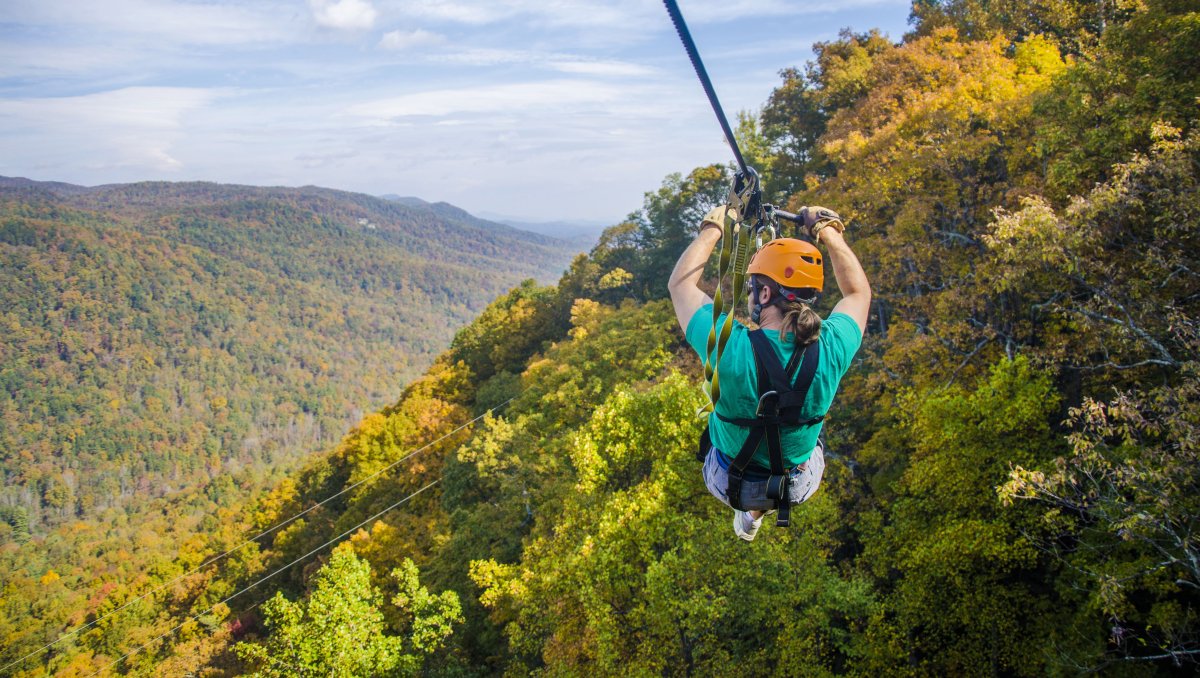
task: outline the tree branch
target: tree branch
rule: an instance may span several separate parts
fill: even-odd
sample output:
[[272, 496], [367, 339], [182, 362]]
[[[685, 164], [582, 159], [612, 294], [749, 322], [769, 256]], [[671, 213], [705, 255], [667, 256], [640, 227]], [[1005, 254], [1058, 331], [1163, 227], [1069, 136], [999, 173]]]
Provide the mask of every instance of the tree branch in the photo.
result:
[[978, 241], [963, 234], [951, 231], [937, 230], [932, 232], [933, 235], [941, 236], [949, 240], [957, 240], [969, 245], [976, 247], [982, 247]]
[[1160, 360], [1156, 363], [1176, 367], [1180, 364], [1164, 346], [1143, 329], [1136, 325], [1122, 306], [1114, 300], [1109, 299], [1127, 316], [1125, 322], [1109, 315], [1086, 309], [1068, 309], [1068, 310], [1093, 319], [1103, 321], [1126, 328], [1141, 338], [1159, 354]]

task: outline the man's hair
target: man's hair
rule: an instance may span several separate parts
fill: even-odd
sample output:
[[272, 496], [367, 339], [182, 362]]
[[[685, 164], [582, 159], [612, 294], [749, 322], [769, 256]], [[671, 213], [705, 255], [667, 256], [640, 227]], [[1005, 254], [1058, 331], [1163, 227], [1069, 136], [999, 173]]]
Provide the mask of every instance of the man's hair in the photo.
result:
[[779, 305], [784, 314], [782, 324], [781, 339], [790, 334], [796, 346], [802, 348], [818, 338], [822, 322], [821, 317], [806, 303], [802, 301], [789, 301], [781, 299]]

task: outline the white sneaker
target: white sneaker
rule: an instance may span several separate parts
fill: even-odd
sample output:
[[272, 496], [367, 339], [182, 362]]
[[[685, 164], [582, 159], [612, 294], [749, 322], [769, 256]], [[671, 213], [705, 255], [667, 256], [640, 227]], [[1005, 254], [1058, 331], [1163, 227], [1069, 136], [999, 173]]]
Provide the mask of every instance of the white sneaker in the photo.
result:
[[745, 511], [735, 510], [733, 521], [733, 528], [737, 536], [746, 541], [750, 541], [754, 540], [762, 522], [762, 517], [756, 520], [752, 519], [750, 513]]

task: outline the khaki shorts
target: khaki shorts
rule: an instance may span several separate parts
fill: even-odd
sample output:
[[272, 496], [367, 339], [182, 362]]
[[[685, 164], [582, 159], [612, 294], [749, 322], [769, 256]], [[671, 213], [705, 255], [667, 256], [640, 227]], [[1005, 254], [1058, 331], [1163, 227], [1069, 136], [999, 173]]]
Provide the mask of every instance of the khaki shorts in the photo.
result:
[[[792, 505], [799, 504], [809, 499], [819, 488], [825, 466], [822, 444], [818, 443], [807, 461], [792, 471], [789, 492]], [[706, 457], [703, 467], [703, 475], [707, 487], [713, 495], [727, 505], [730, 503], [727, 494], [729, 478], [727, 470], [721, 467], [717, 455], [723, 454], [713, 446]], [[767, 498], [767, 480], [755, 481], [745, 479], [741, 485], [742, 510], [768, 510], [774, 508], [774, 501]]]

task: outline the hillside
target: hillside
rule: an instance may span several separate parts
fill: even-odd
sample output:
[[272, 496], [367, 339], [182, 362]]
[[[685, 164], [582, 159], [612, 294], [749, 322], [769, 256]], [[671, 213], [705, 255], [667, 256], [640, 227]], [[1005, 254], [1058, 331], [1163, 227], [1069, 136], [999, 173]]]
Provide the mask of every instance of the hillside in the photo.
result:
[[30, 529], [124, 505], [135, 494], [140, 500], [199, 485], [229, 469], [286, 464], [335, 440], [365, 412], [391, 401], [490, 299], [526, 278], [549, 279], [565, 266], [571, 253], [567, 245], [451, 211], [407, 207], [360, 195], [315, 188], [279, 189], [219, 185], [151, 183], [90, 188], [5, 178], [0, 183], [0, 303], [3, 307], [0, 406], [6, 424], [0, 434], [5, 455], [0, 505], [23, 513]]
[[[729, 511], [709, 496], [693, 459], [702, 367], [683, 341], [664, 287], [671, 264], [696, 233], [699, 218], [728, 191], [729, 168], [711, 165], [668, 177], [628, 222], [611, 228], [552, 285], [522, 284], [491, 302], [405, 392], [246, 506], [182, 513], [186, 547], [144, 569], [105, 572], [84, 587], [59, 576], [52, 557], [11, 566], [21, 552], [10, 543], [0, 555], [5, 588], [0, 631], [13, 672], [110, 675], [724, 675], [740, 672], [830, 676], [1191, 674], [1200, 658], [1200, 552], [1195, 537], [1200, 517], [1200, 117], [1200, 15], [1190, 3], [1162, 0], [1105, 8], [1079, 1], [998, 16], [972, 0], [916, 4], [914, 32], [898, 45], [870, 32], [818, 44], [814, 63], [785, 71], [745, 142], [778, 204], [834, 206], [852, 224], [847, 236], [871, 278], [876, 298], [866, 338], [827, 421], [828, 465], [820, 492], [794, 512], [792, 529], [765, 527], [750, 545], [732, 535]], [[830, 288], [818, 310], [827, 314], [839, 295]]]

